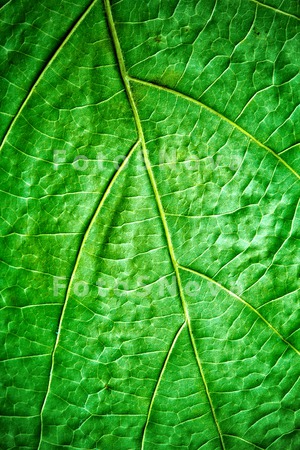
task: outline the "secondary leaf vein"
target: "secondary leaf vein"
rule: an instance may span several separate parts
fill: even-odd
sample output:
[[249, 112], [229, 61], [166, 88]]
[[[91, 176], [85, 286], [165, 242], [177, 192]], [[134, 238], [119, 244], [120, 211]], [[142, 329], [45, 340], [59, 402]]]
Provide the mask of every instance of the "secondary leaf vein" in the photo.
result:
[[141, 450], [144, 450], [146, 432], [149, 422], [155, 398], [161, 381], [169, 360], [172, 352], [179, 337], [182, 331], [186, 325], [185, 321], [180, 327], [175, 336], [167, 354], [161, 370], [154, 389], [149, 406], [147, 414], [147, 416], [145, 424], [143, 431], [142, 438]]
[[4, 146], [11, 131], [18, 119], [21, 115], [23, 110], [27, 104], [37, 86], [50, 66], [60, 53], [63, 48], [80, 25], [89, 13], [93, 7], [97, 2], [97, 0], [93, 0], [93, 1], [86, 9], [69, 32], [61, 44], [56, 50], [54, 54], [46, 64], [29, 91], [27, 95], [20, 106], [15, 116], [11, 122], [6, 132], [0, 145], [0, 153]]
[[62, 324], [68, 302], [70, 295], [72, 284], [75, 277], [76, 273], [83, 250], [91, 229], [106, 199], [109, 194], [112, 187], [118, 177], [123, 170], [130, 158], [133, 153], [139, 144], [138, 140], [131, 149], [117, 171], [115, 173], [107, 187], [93, 215], [85, 232], [78, 251], [73, 269], [68, 285], [61, 313], [60, 315], [56, 341], [55, 342], [51, 358], [51, 363], [47, 389], [41, 409], [40, 415], [41, 419], [40, 439], [38, 449], [39, 450], [42, 442], [43, 432], [43, 413], [50, 390], [51, 385], [52, 381], [55, 361], [55, 354], [58, 346]]
[[228, 289], [220, 283], [211, 278], [210, 277], [195, 270], [181, 265], [178, 267], [183, 270], [191, 273], [201, 277], [206, 280], [216, 285], [220, 288], [239, 301], [249, 308], [253, 312], [276, 334], [281, 340], [291, 348], [300, 356], [300, 351], [292, 345], [289, 341], [285, 339], [279, 331], [266, 319], [264, 317], [260, 312], [249, 303], [233, 292]]
[[205, 109], [211, 113], [217, 116], [228, 123], [247, 137], [252, 141], [265, 150], [270, 153], [282, 164], [296, 177], [300, 180], [300, 175], [283, 159], [273, 150], [269, 147], [264, 144], [257, 139], [247, 131], [237, 124], [222, 114], [212, 108], [201, 102], [187, 95], [175, 90], [165, 86], [162, 86], [152, 82], [146, 81], [130, 76], [129, 79], [133, 82], [137, 83], [160, 90], [164, 91], [181, 98], [191, 103], [193, 103]]
[[267, 8], [272, 10], [276, 13], [282, 14], [297, 20], [300, 20], [300, 18], [299, 17], [295, 15], [282, 10], [276, 8], [270, 5], [260, 2], [257, 0], [249, 0], [251, 1], [259, 5], [259, 6]]

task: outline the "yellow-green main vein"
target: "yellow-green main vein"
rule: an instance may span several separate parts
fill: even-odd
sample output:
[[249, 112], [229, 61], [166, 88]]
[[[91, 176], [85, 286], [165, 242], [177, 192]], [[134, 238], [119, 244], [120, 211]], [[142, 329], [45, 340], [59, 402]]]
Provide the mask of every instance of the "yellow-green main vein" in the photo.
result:
[[[225, 445], [221, 430], [216, 415], [200, 359], [198, 353], [194, 336], [192, 330], [191, 323], [181, 281], [178, 264], [176, 259], [172, 242], [168, 226], [164, 209], [161, 201], [156, 182], [152, 169], [146, 145], [144, 134], [136, 104], [134, 99], [126, 69], [122, 52], [118, 36], [116, 30], [109, 0], [104, 0], [105, 9], [107, 16], [108, 24], [114, 45], [115, 50], [120, 72], [129, 102], [131, 106], [140, 142], [141, 142], [143, 155], [145, 164], [152, 187], [161, 219], [164, 230], [170, 257], [174, 270], [183, 310], [186, 324], [188, 329], [192, 347], [194, 352], [198, 367], [203, 383], [206, 394], [211, 410], [216, 426], [220, 441], [221, 449], [225, 450]], [[144, 434], [146, 431], [144, 428]]]

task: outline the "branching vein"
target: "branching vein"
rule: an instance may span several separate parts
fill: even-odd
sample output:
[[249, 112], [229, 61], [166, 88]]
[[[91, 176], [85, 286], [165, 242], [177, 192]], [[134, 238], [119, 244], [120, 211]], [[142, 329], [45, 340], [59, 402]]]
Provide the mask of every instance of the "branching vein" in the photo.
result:
[[250, 445], [260, 450], [265, 450], [265, 449], [249, 441], [238, 436], [228, 434], [224, 434], [224, 436], [228, 436], [228, 437], [236, 439], [241, 441], [242, 442], [248, 444], [246, 445]]
[[267, 4], [260, 2], [257, 0], [249, 0], [251, 1], [259, 5], [259, 6], [267, 8], [272, 10], [276, 13], [282, 14], [297, 20], [300, 20], [300, 18], [299, 17], [295, 15], [284, 11], [276, 8]]
[[9, 135], [15, 124], [21, 115], [37, 86], [40, 82], [46, 72], [53, 62], [61, 52], [62, 50], [83, 21], [97, 2], [97, 0], [93, 0], [93, 1], [84, 12], [79, 19], [72, 28], [66, 37], [50, 59], [45, 66], [27, 94], [15, 116], [11, 122], [6, 132], [0, 145], [0, 152], [1, 152], [6, 142]]
[[163, 365], [160, 373], [154, 390], [152, 396], [148, 410], [147, 416], [143, 432], [141, 450], [144, 450], [146, 432], [148, 425], [150, 419], [151, 413], [156, 395], [161, 381], [169, 360], [172, 352], [179, 337], [182, 331], [186, 325], [185, 321], [180, 327], [175, 336], [168, 352]]
[[260, 314], [260, 312], [245, 300], [225, 287], [221, 284], [213, 279], [193, 269], [192, 269], [179, 265], [179, 268], [183, 270], [191, 273], [201, 277], [206, 280], [216, 285], [220, 288], [239, 301], [249, 308], [253, 312], [276, 334], [281, 340], [291, 348], [299, 355], [300, 355], [300, 351], [295, 348], [290, 342], [286, 340], [276, 328], [266, 319]]

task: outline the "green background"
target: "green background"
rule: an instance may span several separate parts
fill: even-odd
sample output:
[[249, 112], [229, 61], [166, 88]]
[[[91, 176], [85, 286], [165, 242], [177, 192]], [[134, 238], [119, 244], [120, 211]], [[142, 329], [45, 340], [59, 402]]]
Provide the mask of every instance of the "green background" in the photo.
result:
[[0, 440], [2, 449], [118, 449], [255, 450], [296, 450], [300, 447], [299, 330], [299, 193], [299, 31], [300, 3], [296, 0], [245, 1], [227, 0], [111, 1], [15, 1], [1, 2], [0, 89], [1, 93], [0, 150], [1, 263], [0, 268], [1, 318], [1, 399]]

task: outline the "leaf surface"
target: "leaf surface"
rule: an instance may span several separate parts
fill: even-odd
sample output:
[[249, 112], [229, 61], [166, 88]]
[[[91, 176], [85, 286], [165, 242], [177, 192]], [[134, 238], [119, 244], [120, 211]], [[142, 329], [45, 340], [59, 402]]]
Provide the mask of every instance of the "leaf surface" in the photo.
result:
[[271, 450], [300, 448], [299, 381], [299, 192], [299, 4], [296, 0], [248, 1], [177, 0], [140, 2], [99, 0], [71, 2], [25, 0], [21, 3], [3, 2], [0, 10], [1, 34], [1, 198], [1, 441], [4, 449], [136, 449]]

